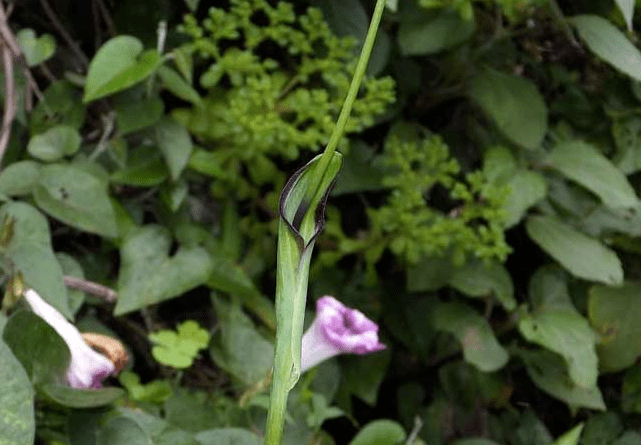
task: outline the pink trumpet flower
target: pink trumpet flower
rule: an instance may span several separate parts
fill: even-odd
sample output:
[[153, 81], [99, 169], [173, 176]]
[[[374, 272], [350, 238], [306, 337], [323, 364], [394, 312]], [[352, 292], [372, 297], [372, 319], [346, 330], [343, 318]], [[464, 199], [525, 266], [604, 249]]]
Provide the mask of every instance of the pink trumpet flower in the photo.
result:
[[303, 336], [301, 354], [301, 372], [308, 370], [323, 361], [336, 355], [349, 353], [362, 355], [381, 350], [387, 347], [378, 341], [378, 326], [358, 310], [347, 307], [331, 296], [324, 296], [317, 301], [316, 308], [316, 316], [312, 324]]
[[39, 294], [32, 289], [28, 289], [23, 295], [33, 311], [55, 329], [67, 344], [71, 354], [71, 360], [65, 376], [70, 387], [84, 389], [101, 387], [101, 381], [116, 371], [115, 366], [107, 357], [91, 348], [85, 341], [76, 327], [65, 319], [63, 315], [41, 298]]

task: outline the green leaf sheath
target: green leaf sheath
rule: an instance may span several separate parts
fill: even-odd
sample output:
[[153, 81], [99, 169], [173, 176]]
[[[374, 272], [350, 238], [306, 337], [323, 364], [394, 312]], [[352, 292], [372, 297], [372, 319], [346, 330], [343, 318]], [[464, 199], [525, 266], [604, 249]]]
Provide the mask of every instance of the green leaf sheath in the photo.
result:
[[[327, 170], [319, 171], [317, 167], [321, 156], [317, 156], [304, 167], [293, 175], [286, 185], [281, 196], [279, 207], [280, 211], [276, 299], [277, 329], [275, 358], [270, 406], [267, 423], [266, 444], [279, 444], [282, 431], [288, 393], [298, 380], [300, 373], [300, 351], [310, 262], [315, 240], [324, 226], [325, 204], [342, 163], [342, 155], [334, 153]], [[324, 191], [319, 200], [310, 195], [315, 189], [316, 184], [320, 185], [319, 189]], [[311, 213], [314, 218], [307, 218]]]

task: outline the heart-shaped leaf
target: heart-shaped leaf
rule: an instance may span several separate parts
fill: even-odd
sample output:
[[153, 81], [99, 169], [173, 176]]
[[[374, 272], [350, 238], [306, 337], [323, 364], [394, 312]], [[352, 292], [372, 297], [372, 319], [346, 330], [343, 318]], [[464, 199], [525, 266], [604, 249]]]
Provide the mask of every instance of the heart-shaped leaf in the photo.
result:
[[34, 30], [30, 29], [22, 29], [16, 34], [16, 38], [29, 67], [34, 67], [47, 60], [55, 53], [56, 47], [56, 42], [52, 35], [44, 34], [38, 38]]
[[130, 87], [148, 77], [157, 67], [160, 57], [156, 50], [150, 50], [141, 54], [143, 46], [139, 39], [131, 36], [124, 35], [115, 37], [106, 42], [98, 51], [90, 63], [85, 85], [85, 93], [82, 101], [86, 103]]
[[167, 229], [156, 225], [149, 225], [131, 231], [123, 242], [121, 249], [121, 263], [118, 281], [119, 297], [114, 313], [119, 315], [146, 307], [175, 297], [195, 287], [205, 283], [213, 267], [211, 258], [205, 249], [198, 247], [179, 249], [177, 253], [170, 258], [171, 238]]
[[76, 153], [80, 147], [81, 141], [81, 137], [77, 130], [69, 126], [63, 125], [59, 125], [49, 129], [44, 133], [33, 136], [29, 141], [27, 148], [30, 155], [38, 159], [49, 162], [58, 160], [65, 156], [72, 155]]

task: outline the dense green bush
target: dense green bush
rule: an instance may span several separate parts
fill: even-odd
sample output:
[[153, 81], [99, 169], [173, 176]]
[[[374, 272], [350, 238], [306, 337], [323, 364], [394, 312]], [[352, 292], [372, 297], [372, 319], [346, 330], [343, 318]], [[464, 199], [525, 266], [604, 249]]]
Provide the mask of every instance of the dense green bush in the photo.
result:
[[[283, 444], [617, 444], [641, 444], [641, 322], [641, 267], [641, 205], [638, 194], [641, 165], [641, 64], [634, 1], [516, 0], [389, 0], [369, 64], [339, 147], [344, 164], [327, 202], [326, 222], [312, 258], [306, 326], [314, 319], [314, 302], [328, 293], [377, 322], [385, 351], [333, 358], [303, 374], [290, 394]], [[0, 261], [4, 291], [0, 320], [0, 444], [184, 444], [261, 443], [265, 429], [276, 325], [274, 302], [280, 195], [289, 177], [328, 145], [351, 81], [375, 2], [368, 0], [319, 0], [313, 1], [231, 0], [212, 7], [197, 0], [55, 2], [30, 0], [0, 7], [3, 125], [0, 131]], [[102, 388], [82, 389], [71, 387], [68, 373], [75, 357], [68, 345], [89, 343], [110, 359], [124, 356], [119, 342], [104, 343], [106, 337], [61, 338], [45, 320], [26, 289], [32, 289], [81, 330], [120, 340], [130, 358], [120, 374], [106, 379]]]

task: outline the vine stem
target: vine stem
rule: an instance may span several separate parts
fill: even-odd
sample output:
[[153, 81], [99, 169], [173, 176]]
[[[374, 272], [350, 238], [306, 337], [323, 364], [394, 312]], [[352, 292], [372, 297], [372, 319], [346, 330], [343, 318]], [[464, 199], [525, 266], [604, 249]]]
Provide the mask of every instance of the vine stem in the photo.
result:
[[[326, 173], [337, 146], [344, 133], [346, 125], [366, 71], [384, 9], [386, 4], [386, 0], [377, 0], [367, 34], [363, 44], [360, 56], [355, 70], [354, 75], [335, 126], [327, 145], [317, 164], [317, 171], [322, 172], [321, 179]], [[314, 193], [312, 202], [317, 202], [322, 192], [318, 187]], [[319, 179], [318, 184], [323, 183]]]

